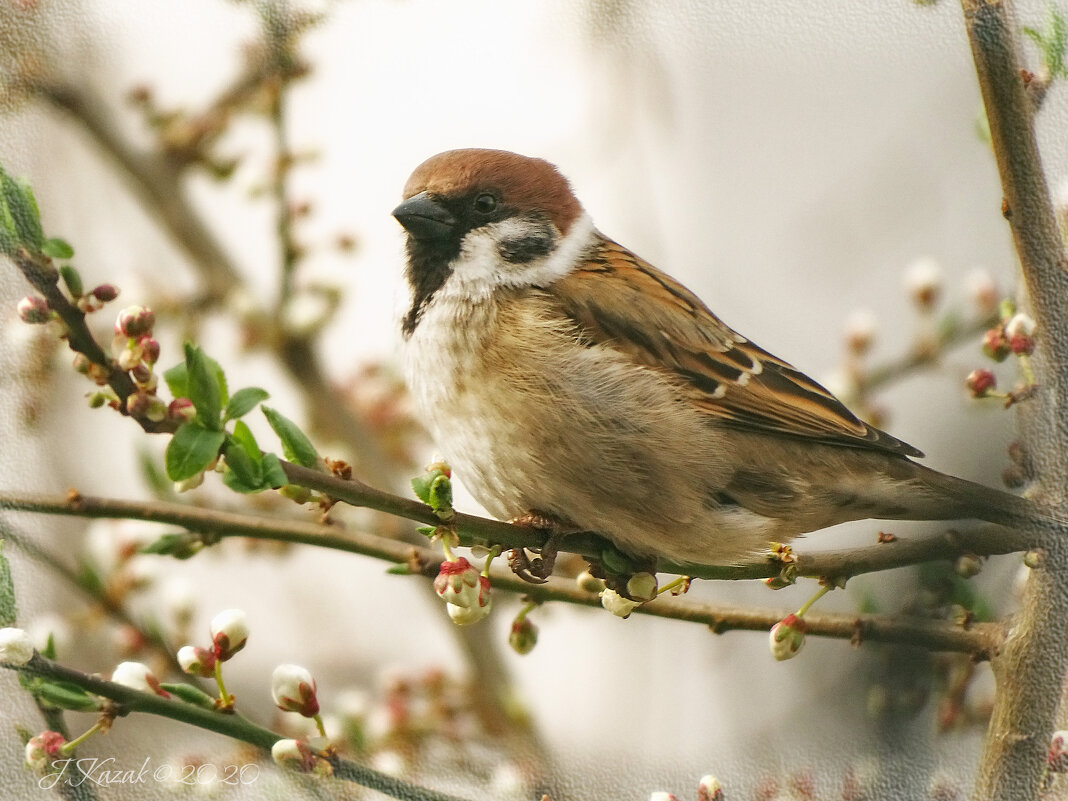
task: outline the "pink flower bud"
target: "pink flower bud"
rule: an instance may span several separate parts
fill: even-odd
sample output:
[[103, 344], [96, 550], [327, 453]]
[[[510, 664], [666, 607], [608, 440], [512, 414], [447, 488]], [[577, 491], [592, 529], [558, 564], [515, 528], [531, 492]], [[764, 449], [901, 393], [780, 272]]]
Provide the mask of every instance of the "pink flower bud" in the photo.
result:
[[1009, 346], [1012, 352], [1017, 355], [1031, 355], [1035, 349], [1035, 341], [1033, 337], [1023, 334], [1017, 334], [1009, 337]]
[[167, 414], [170, 419], [186, 422], [192, 421], [196, 416], [196, 410], [191, 400], [187, 398], [176, 398], [168, 406]]
[[245, 646], [249, 633], [246, 614], [242, 610], [230, 609], [219, 613], [212, 619], [210, 628], [215, 656], [221, 661], [227, 661]]
[[479, 606], [481, 579], [481, 573], [462, 556], [453, 561], [443, 561], [439, 569], [439, 573], [434, 582], [434, 589], [439, 596], [448, 603], [462, 607]]
[[178, 650], [177, 660], [183, 671], [191, 675], [203, 677], [211, 677], [214, 673], [216, 658], [214, 652], [197, 646], [187, 645]]
[[770, 631], [769, 640], [771, 652], [775, 659], [781, 661], [794, 658], [804, 645], [806, 625], [803, 619], [798, 617], [794, 614], [791, 614], [774, 625]]
[[95, 298], [103, 303], [111, 302], [117, 298], [119, 293], [119, 289], [113, 285], [109, 284], [101, 284], [93, 289], [91, 293]]
[[48, 730], [31, 738], [27, 743], [25, 749], [25, 762], [28, 767], [40, 773], [44, 773], [54, 759], [62, 755], [61, 748], [67, 741], [60, 733]]
[[139, 343], [141, 347], [143, 360], [150, 365], [154, 365], [158, 360], [160, 353], [160, 347], [159, 343], [156, 339], [149, 337], [143, 337]]
[[508, 640], [509, 644], [514, 651], [521, 655], [529, 654], [534, 648], [537, 642], [538, 630], [534, 623], [527, 616], [513, 620]]
[[128, 338], [138, 338], [150, 334], [155, 322], [155, 316], [150, 308], [139, 306], [131, 306], [123, 310], [118, 314], [115, 326], [116, 332]]
[[1048, 768], [1051, 773], [1063, 773], [1068, 772], [1068, 731], [1064, 730], [1054, 731], [1051, 740], [1048, 755]]
[[985, 332], [982, 347], [983, 353], [989, 358], [997, 362], [1001, 362], [1005, 360], [1011, 351], [1009, 343], [1001, 326], [989, 329]]
[[158, 679], [147, 666], [140, 662], [127, 661], [119, 664], [112, 673], [111, 681], [118, 684], [143, 692], [151, 693], [165, 697], [170, 697], [169, 693], [162, 689]]
[[967, 377], [966, 384], [973, 397], [979, 398], [986, 397], [990, 391], [996, 388], [996, 377], [992, 371], [985, 369], [975, 369]]
[[698, 789], [698, 801], [723, 801], [724, 795], [721, 785], [717, 778], [711, 775], [707, 775], [701, 778]]
[[272, 696], [276, 705], [284, 711], [294, 711], [306, 717], [313, 717], [319, 713], [319, 705], [316, 695], [316, 682], [308, 670], [300, 666], [289, 664], [283, 664], [276, 667], [272, 675]]
[[35, 296], [27, 296], [20, 301], [17, 308], [20, 319], [25, 323], [32, 324], [40, 324], [48, 322], [51, 319], [52, 313], [46, 301], [42, 298]]

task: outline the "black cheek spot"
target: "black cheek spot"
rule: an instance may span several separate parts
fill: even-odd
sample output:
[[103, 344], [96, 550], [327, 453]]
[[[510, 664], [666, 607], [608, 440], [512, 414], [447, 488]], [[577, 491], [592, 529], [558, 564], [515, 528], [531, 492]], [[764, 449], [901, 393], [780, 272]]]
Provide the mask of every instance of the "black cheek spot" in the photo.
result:
[[554, 242], [552, 233], [548, 231], [542, 231], [524, 236], [499, 242], [498, 253], [503, 259], [511, 263], [526, 263], [549, 254], [553, 248]]

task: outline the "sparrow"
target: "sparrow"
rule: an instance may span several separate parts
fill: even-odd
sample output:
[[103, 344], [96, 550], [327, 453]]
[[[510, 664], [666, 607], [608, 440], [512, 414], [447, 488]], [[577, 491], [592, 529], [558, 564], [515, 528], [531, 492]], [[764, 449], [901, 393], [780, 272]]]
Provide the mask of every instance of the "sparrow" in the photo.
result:
[[406, 378], [419, 417], [476, 500], [497, 518], [559, 521], [570, 529], [596, 532], [633, 557], [699, 564], [732, 564], [805, 533], [857, 519], [943, 520], [972, 518], [1020, 528], [1045, 518], [1036, 505], [1023, 498], [934, 471], [914, 461], [922, 452], [859, 419], [824, 387], [724, 324], [693, 292], [596, 229], [563, 175], [548, 161], [499, 150], [463, 149], [436, 154], [414, 169], [393, 215], [405, 229], [410, 306], [402, 320]]

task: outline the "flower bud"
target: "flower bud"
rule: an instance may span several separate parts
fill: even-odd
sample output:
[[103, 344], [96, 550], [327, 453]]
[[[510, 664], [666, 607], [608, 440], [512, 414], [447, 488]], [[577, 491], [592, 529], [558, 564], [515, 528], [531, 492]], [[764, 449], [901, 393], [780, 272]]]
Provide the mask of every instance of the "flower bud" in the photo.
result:
[[990, 392], [996, 388], [996, 377], [993, 372], [987, 369], [975, 369], [967, 377], [966, 384], [973, 397], [978, 398], [986, 397]]
[[1068, 730], [1059, 730], [1054, 732], [1051, 738], [1048, 756], [1048, 770], [1053, 773], [1061, 773], [1068, 772]]
[[34, 653], [34, 646], [30, 635], [20, 628], [6, 627], [0, 629], [0, 661], [7, 664], [21, 666], [29, 662]]
[[942, 287], [942, 271], [937, 261], [929, 257], [925, 257], [916, 260], [906, 269], [904, 277], [904, 286], [908, 295], [921, 311], [931, 311], [940, 298]]
[[955, 560], [954, 569], [957, 574], [964, 578], [970, 578], [980, 574], [982, 567], [982, 561], [980, 557], [974, 554], [963, 554]]
[[983, 353], [989, 358], [997, 362], [1002, 362], [1007, 358], [1011, 351], [1009, 341], [1006, 337], [1002, 328], [999, 326], [987, 330], [984, 335], [982, 349]]
[[699, 781], [698, 794], [698, 801], [723, 801], [724, 795], [721, 785], [717, 778], [711, 775], [706, 775]]
[[1036, 329], [1037, 325], [1033, 318], [1024, 313], [1016, 313], [1005, 325], [1005, 333], [1009, 338], [1020, 335], [1032, 336]]
[[537, 642], [538, 630], [534, 623], [527, 616], [513, 620], [508, 640], [512, 649], [522, 656], [532, 651]]
[[852, 312], [845, 321], [844, 332], [847, 346], [851, 352], [859, 356], [867, 352], [870, 348], [874, 341], [877, 328], [877, 321], [873, 312], [868, 309], [860, 309]]
[[476, 605], [468, 607], [464, 607], [449, 603], [447, 605], [447, 611], [452, 621], [456, 624], [462, 626], [470, 625], [480, 621], [488, 615], [491, 610], [492, 604], [487, 593], [487, 602], [483, 605]]
[[968, 293], [977, 310], [983, 314], [990, 314], [996, 309], [998, 302], [998, 288], [994, 276], [988, 271], [978, 267], [966, 276], [966, 284]]
[[673, 794], [668, 792], [658, 791], [652, 793], [650, 797], [650, 801], [677, 801], [677, 797]]
[[83, 353], [76, 353], [72, 361], [72, 365], [75, 371], [83, 375], [88, 375], [92, 362]]
[[628, 617], [641, 603], [624, 597], [613, 589], [605, 588], [600, 594], [601, 603], [604, 608], [613, 614], [624, 619]]
[[443, 561], [439, 569], [439, 573], [434, 582], [434, 588], [437, 594], [445, 601], [456, 606], [467, 607], [478, 605], [481, 592], [481, 573], [462, 556], [454, 561]]
[[28, 767], [39, 773], [44, 773], [54, 759], [62, 755], [61, 747], [67, 742], [63, 735], [57, 732], [49, 730], [33, 737], [27, 742], [25, 749], [25, 762]]
[[96, 299], [104, 303], [110, 302], [116, 299], [119, 294], [119, 289], [113, 285], [109, 284], [101, 284], [93, 289], [91, 293]]
[[190, 478], [175, 482], [173, 488], [176, 493], [182, 493], [197, 488], [203, 484], [205, 472], [201, 471]]
[[186, 645], [179, 649], [177, 656], [177, 660], [183, 671], [189, 674], [206, 678], [214, 674], [216, 659], [214, 652], [192, 645]]
[[230, 609], [219, 613], [213, 619], [210, 624], [214, 653], [219, 661], [227, 661], [245, 646], [249, 633], [245, 611], [237, 609]]
[[116, 332], [126, 337], [134, 339], [150, 334], [155, 322], [154, 312], [150, 308], [139, 306], [131, 306], [123, 310], [118, 314], [115, 326]]
[[798, 617], [794, 614], [791, 614], [774, 625], [770, 631], [769, 640], [771, 652], [775, 659], [781, 661], [794, 658], [804, 645], [806, 625], [803, 619]]
[[165, 697], [170, 697], [169, 693], [162, 689], [158, 679], [147, 666], [139, 662], [127, 661], [119, 664], [112, 673], [111, 681], [118, 684], [143, 692], [151, 693]]
[[167, 416], [171, 419], [186, 422], [192, 421], [196, 416], [196, 410], [191, 400], [187, 398], [175, 398], [169, 405], [167, 411]]
[[627, 583], [627, 594], [636, 601], [643, 602], [653, 600], [657, 594], [657, 579], [654, 574], [646, 572], [641, 572], [630, 577]]
[[288, 769], [306, 773], [311, 772], [316, 766], [318, 758], [304, 741], [292, 739], [280, 739], [273, 744], [271, 750], [272, 757], [276, 764]]
[[145, 362], [150, 365], [154, 365], [158, 361], [160, 354], [160, 344], [156, 339], [149, 337], [143, 337], [139, 342], [142, 352], [142, 357]]
[[300, 666], [289, 664], [281, 664], [274, 669], [272, 676], [272, 697], [280, 710], [297, 712], [305, 717], [313, 717], [319, 713], [319, 705], [316, 694], [316, 682], [308, 670]]
[[577, 587], [582, 591], [591, 594], [599, 594], [605, 587], [604, 582], [600, 579], [594, 576], [587, 570], [582, 570], [575, 579]]
[[18, 304], [17, 308], [20, 319], [25, 323], [32, 324], [39, 324], [48, 322], [51, 319], [52, 313], [46, 301], [42, 298], [35, 296], [26, 296]]

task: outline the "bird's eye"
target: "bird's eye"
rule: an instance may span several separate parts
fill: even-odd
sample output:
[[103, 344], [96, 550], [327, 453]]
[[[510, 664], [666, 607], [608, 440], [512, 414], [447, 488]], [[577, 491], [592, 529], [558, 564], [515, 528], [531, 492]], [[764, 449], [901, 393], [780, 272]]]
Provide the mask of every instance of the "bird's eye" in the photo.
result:
[[487, 192], [477, 195], [472, 206], [476, 212], [483, 215], [492, 213], [498, 207], [498, 199], [492, 194]]

